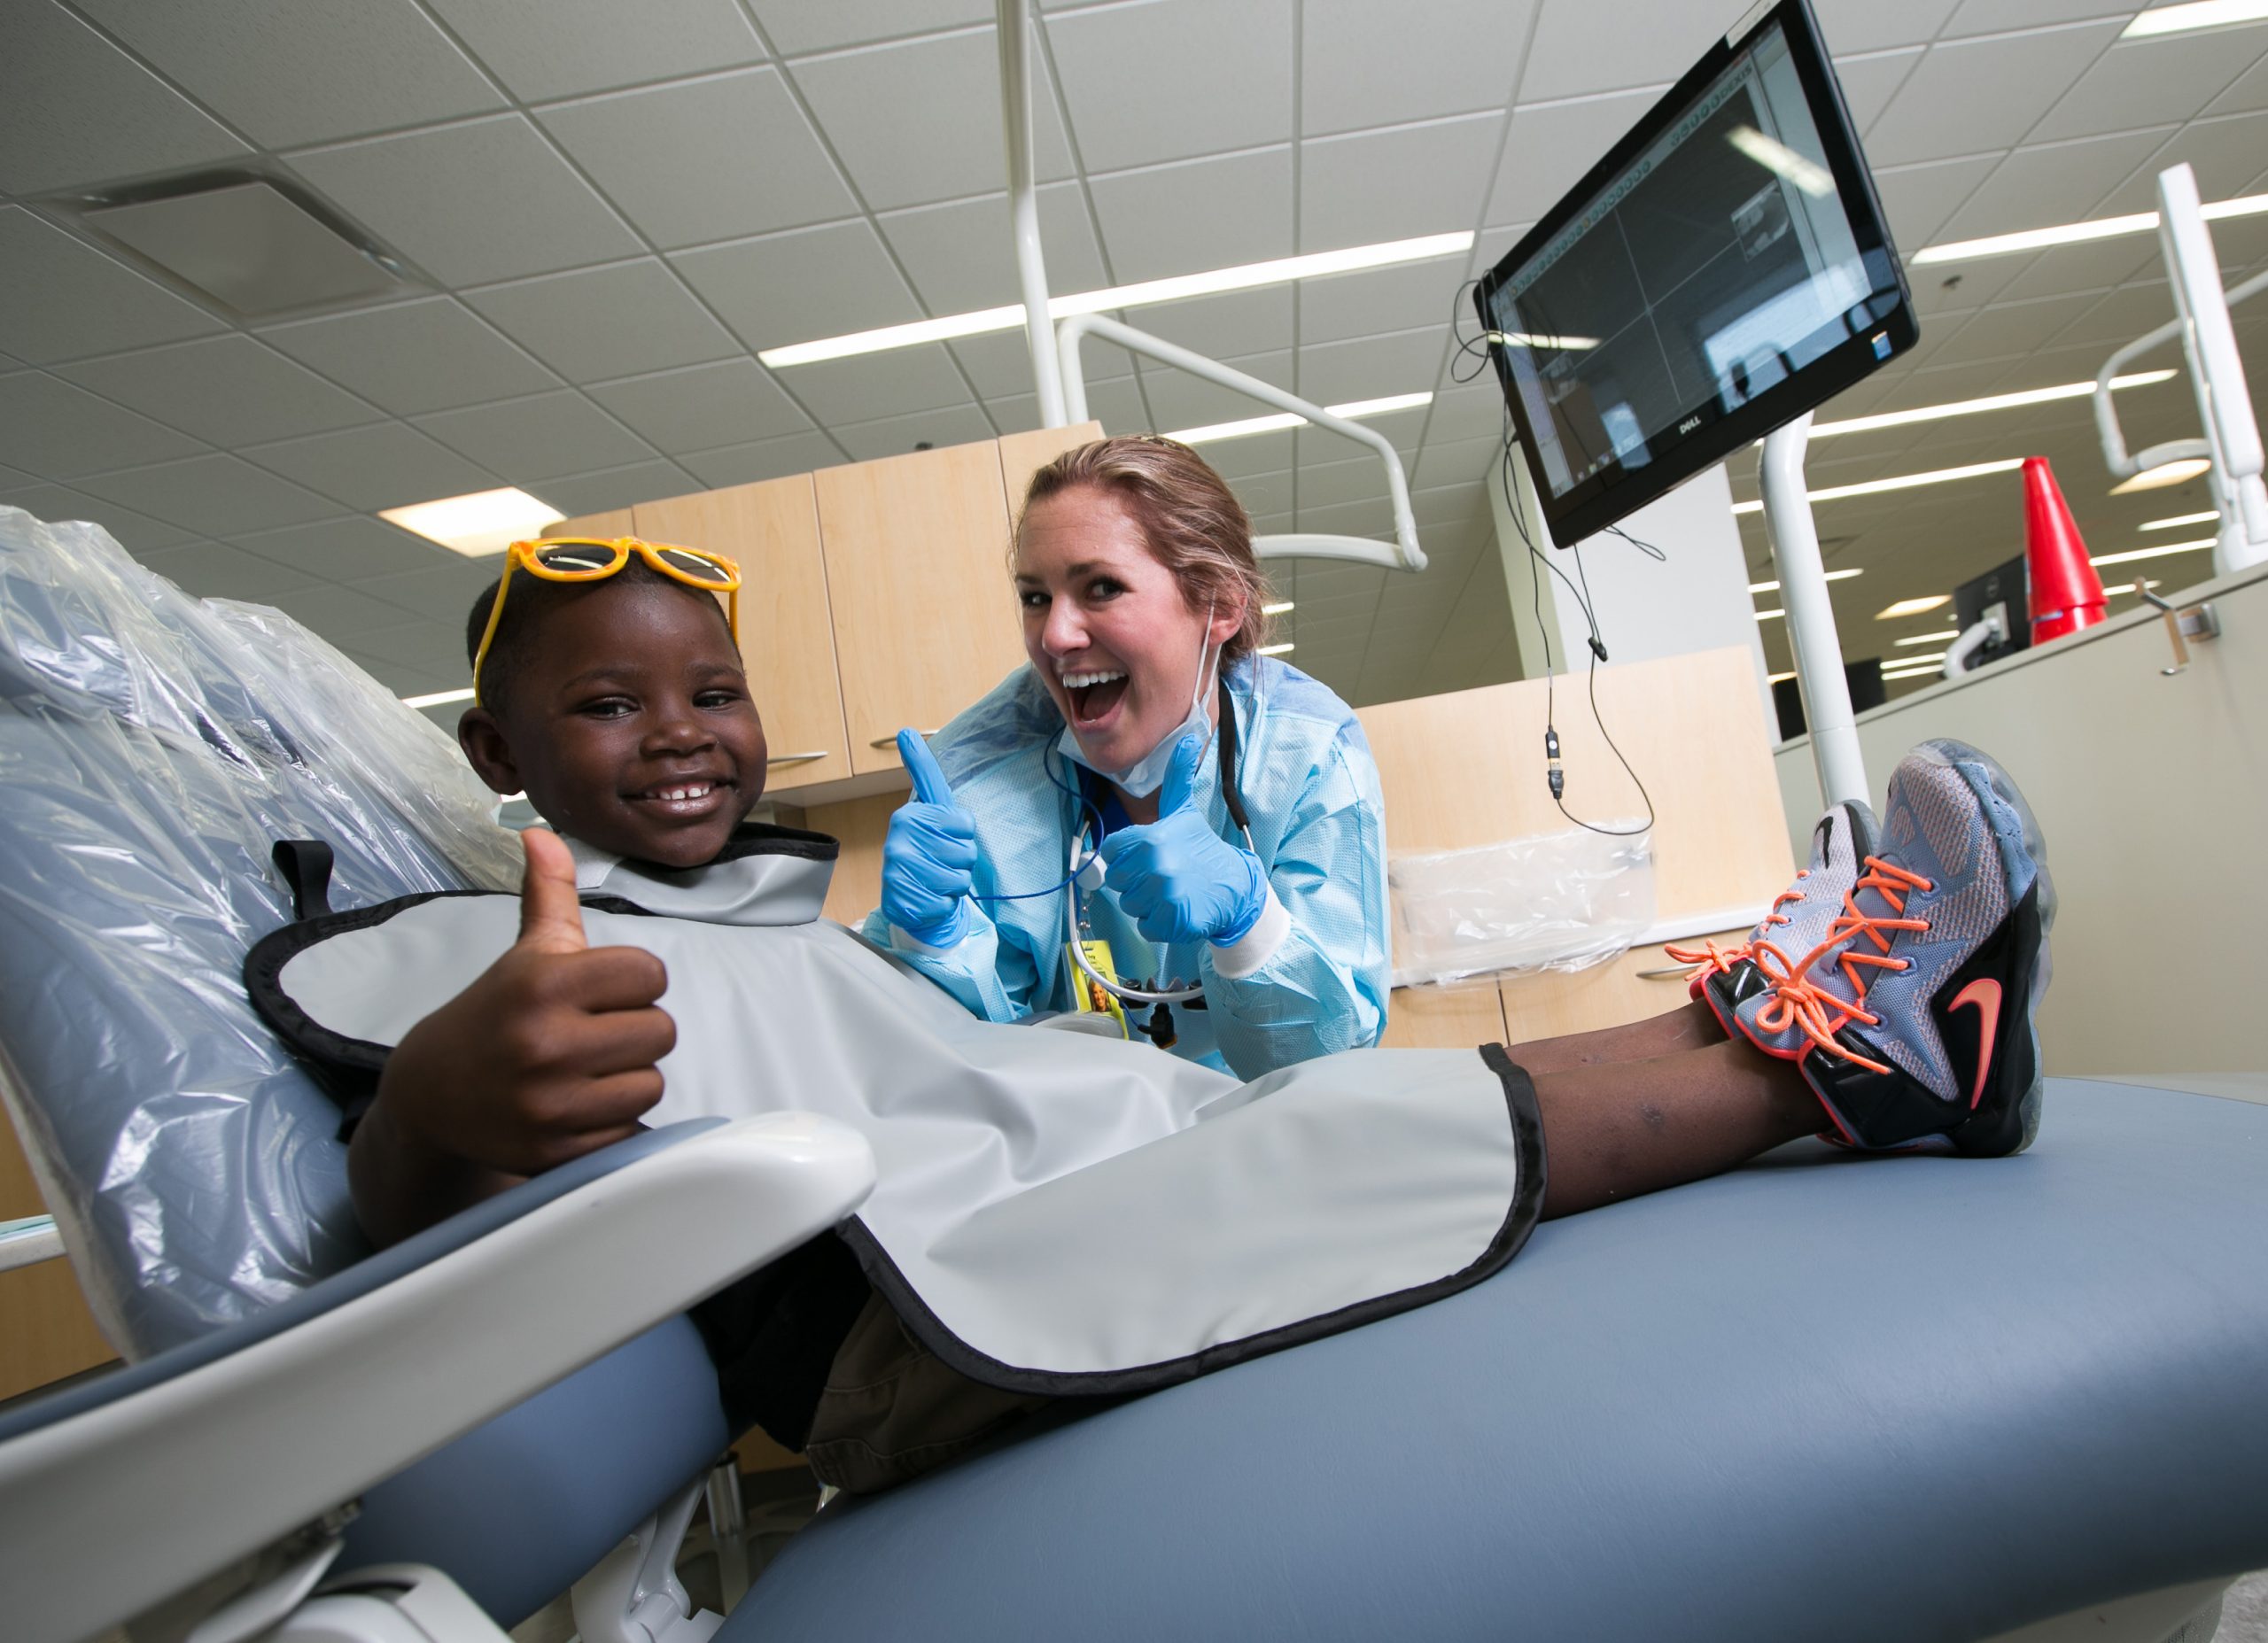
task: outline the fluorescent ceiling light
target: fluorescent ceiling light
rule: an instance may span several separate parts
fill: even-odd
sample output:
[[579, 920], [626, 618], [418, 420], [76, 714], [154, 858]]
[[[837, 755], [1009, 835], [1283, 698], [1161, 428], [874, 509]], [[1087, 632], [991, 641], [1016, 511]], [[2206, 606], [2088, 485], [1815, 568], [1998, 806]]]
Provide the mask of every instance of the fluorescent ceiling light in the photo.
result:
[[1826, 168], [1753, 128], [1745, 124], [1736, 127], [1726, 139], [1738, 151], [1813, 198], [1825, 198], [1834, 193], [1834, 179]]
[[1934, 652], [1891, 659], [1879, 664], [1884, 670], [1910, 669], [1918, 667], [1934, 670], [1947, 653], [1943, 649]]
[[[1470, 230], [1294, 257], [1052, 298], [1048, 306], [1052, 319], [1122, 309], [1341, 273], [1430, 260], [1468, 252], [1476, 237]], [[1019, 304], [882, 328], [760, 351], [757, 358], [769, 368], [797, 365], [1020, 328], [1024, 324], [1024, 306]]]
[[1754, 615], [1756, 620], [1759, 623], [1774, 619], [1783, 618], [1786, 614], [1784, 608], [1774, 608], [1756, 611]]
[[2097, 566], [2111, 565], [2215, 547], [2218, 539], [2208, 538], [2093, 557], [2090, 562]]
[[[1893, 642], [1899, 647], [1908, 647], [1929, 643], [1946, 641], [1957, 639], [1960, 635], [1960, 630], [1944, 630], [1903, 638]], [[1916, 660], [1920, 658], [1907, 658], [1899, 660], [1888, 665], [1901, 665], [1906, 662]]]
[[1796, 672], [1791, 670], [1769, 675], [1767, 683], [1774, 684], [1795, 679], [1798, 676]]
[[[1806, 500], [1814, 503], [1856, 496], [1885, 492], [2015, 470], [2022, 467], [2022, 457], [1922, 472], [1809, 492]], [[1733, 504], [1732, 511], [1735, 515], [1760, 512], [1763, 505], [1760, 500]]]
[[1293, 651], [1296, 647], [1293, 642], [1284, 642], [1274, 645], [1257, 647], [1256, 654], [1262, 655], [1277, 655]]
[[508, 487], [379, 511], [379, 517], [470, 558], [502, 553], [514, 540], [533, 539], [543, 528], [565, 517], [558, 510], [520, 490]]
[[[1811, 438], [1871, 430], [2088, 396], [2095, 391], [2093, 380], [1859, 417], [1820, 424], [1812, 429]], [[2116, 376], [2109, 385], [2115, 391], [2171, 380], [2177, 373], [2170, 368]]]
[[[1850, 568], [1824, 573], [1823, 580], [1830, 582], [1852, 578], [1863, 574], [1863, 568]], [[1749, 584], [1749, 590], [1753, 595], [1779, 590], [1781, 584], [1777, 579]]]
[[1877, 620], [1892, 620], [1934, 610], [1951, 602], [1951, 594], [1912, 598], [1896, 602], [1877, 613]]
[[2207, 472], [2212, 465], [2208, 458], [2189, 458], [2168, 462], [2143, 470], [2111, 488], [2109, 494], [2116, 496], [2178, 485]]
[[1515, 331], [1508, 332], [1492, 330], [1484, 333], [1484, 340], [1504, 345], [1569, 352], [1591, 350], [1599, 346], [1601, 339], [1584, 336]]
[[2159, 580], [2150, 579], [2133, 583], [2120, 585], [2106, 587], [2104, 591], [2107, 595], [2119, 595], [2135, 593], [2140, 588], [2155, 588], [2163, 585]]
[[470, 700], [475, 695], [475, 691], [469, 687], [400, 698], [403, 704], [415, 709], [447, 704]]
[[2122, 33], [2121, 39], [2157, 36], [2268, 19], [2268, 0], [2192, 0], [2191, 4], [2172, 4], [2140, 12]]
[[[1907, 260], [1914, 265], [1927, 265], [2039, 250], [2068, 244], [2085, 243], [2155, 229], [2159, 213], [2148, 212], [1924, 247]], [[2202, 215], [2209, 221], [2268, 212], [2268, 194], [2239, 197], [2203, 205]]]
[[[1277, 414], [1184, 430], [1167, 434], [1167, 438], [1189, 446], [1306, 426], [1309, 419], [1292, 413]], [[1432, 401], [1431, 391], [1324, 407], [1332, 415], [1355, 419], [1423, 407]]]
[[1265, 616], [1274, 616], [1290, 613], [1295, 609], [1294, 601], [1284, 601], [1263, 605], [1261, 613]]
[[2184, 527], [2189, 525], [2216, 522], [2220, 518], [2217, 509], [2202, 512], [2168, 517], [2146, 523], [2139, 528], [2145, 531]]

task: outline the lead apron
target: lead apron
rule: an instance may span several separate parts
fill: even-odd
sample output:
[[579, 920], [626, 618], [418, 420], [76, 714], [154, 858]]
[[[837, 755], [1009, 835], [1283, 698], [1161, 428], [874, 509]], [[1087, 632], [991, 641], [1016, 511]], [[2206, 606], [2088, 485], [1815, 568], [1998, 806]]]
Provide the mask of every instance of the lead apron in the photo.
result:
[[[683, 872], [620, 863], [583, 902], [590, 945], [638, 945], [664, 959], [678, 1038], [650, 1122], [804, 1110], [849, 1123], [873, 1144], [879, 1182], [858, 1215], [840, 1229], [873, 1283], [934, 1352], [972, 1379], [1010, 1390], [1066, 1394], [1142, 1391], [1431, 1300], [1487, 1276], [1513, 1255], [1532, 1228], [1542, 1200], [1544, 1155], [1532, 1085], [1501, 1050], [1358, 1050], [1299, 1064], [1248, 1083], [1138, 1043], [977, 1019], [915, 971], [838, 925], [819, 918], [835, 846], [824, 836], [749, 826], [715, 864]], [[412, 1025], [460, 992], [517, 939], [518, 898], [470, 891], [411, 897], [288, 926], [260, 942], [246, 965], [255, 1003], [302, 1055], [368, 1078]]]

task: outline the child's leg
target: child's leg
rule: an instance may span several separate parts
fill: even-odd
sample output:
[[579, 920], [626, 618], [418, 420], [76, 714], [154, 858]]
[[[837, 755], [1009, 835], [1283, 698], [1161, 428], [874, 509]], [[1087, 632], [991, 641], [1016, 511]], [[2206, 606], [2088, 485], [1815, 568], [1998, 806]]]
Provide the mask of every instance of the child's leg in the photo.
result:
[[1511, 1058], [1534, 1077], [1581, 1067], [1644, 1059], [1728, 1042], [1728, 1035], [1707, 1004], [1697, 1002], [1641, 1021], [1528, 1042], [1512, 1049]]
[[1548, 1165], [1543, 1218], [1556, 1218], [1720, 1173], [1823, 1128], [1821, 1106], [1796, 1065], [1720, 1036], [1714, 1044], [1638, 1060], [1581, 1065], [1541, 1073], [1522, 1060], [1533, 1078], [1541, 1111]]

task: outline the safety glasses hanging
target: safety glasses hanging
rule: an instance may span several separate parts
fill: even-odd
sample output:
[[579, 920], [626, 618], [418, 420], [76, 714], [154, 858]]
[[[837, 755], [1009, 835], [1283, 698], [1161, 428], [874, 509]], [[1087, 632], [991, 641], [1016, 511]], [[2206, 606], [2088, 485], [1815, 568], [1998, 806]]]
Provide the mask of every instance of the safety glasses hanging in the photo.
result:
[[478, 704], [482, 665], [497, 632], [515, 568], [548, 582], [573, 583], [601, 581], [618, 574], [634, 552], [653, 570], [689, 586], [726, 594], [728, 619], [736, 647], [739, 641], [738, 594], [742, 580], [736, 562], [721, 555], [676, 545], [650, 543], [633, 536], [616, 539], [567, 538], [516, 541], [507, 550], [505, 570], [473, 663], [474, 701]]

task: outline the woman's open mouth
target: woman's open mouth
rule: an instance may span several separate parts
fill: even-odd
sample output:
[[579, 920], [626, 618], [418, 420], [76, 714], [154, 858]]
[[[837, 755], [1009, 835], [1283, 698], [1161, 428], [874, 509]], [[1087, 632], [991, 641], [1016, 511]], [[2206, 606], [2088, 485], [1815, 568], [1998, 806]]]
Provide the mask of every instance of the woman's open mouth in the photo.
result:
[[1084, 731], [1095, 729], [1107, 719], [1124, 696], [1129, 676], [1122, 670], [1095, 670], [1065, 672], [1060, 676], [1072, 712], [1074, 730]]

